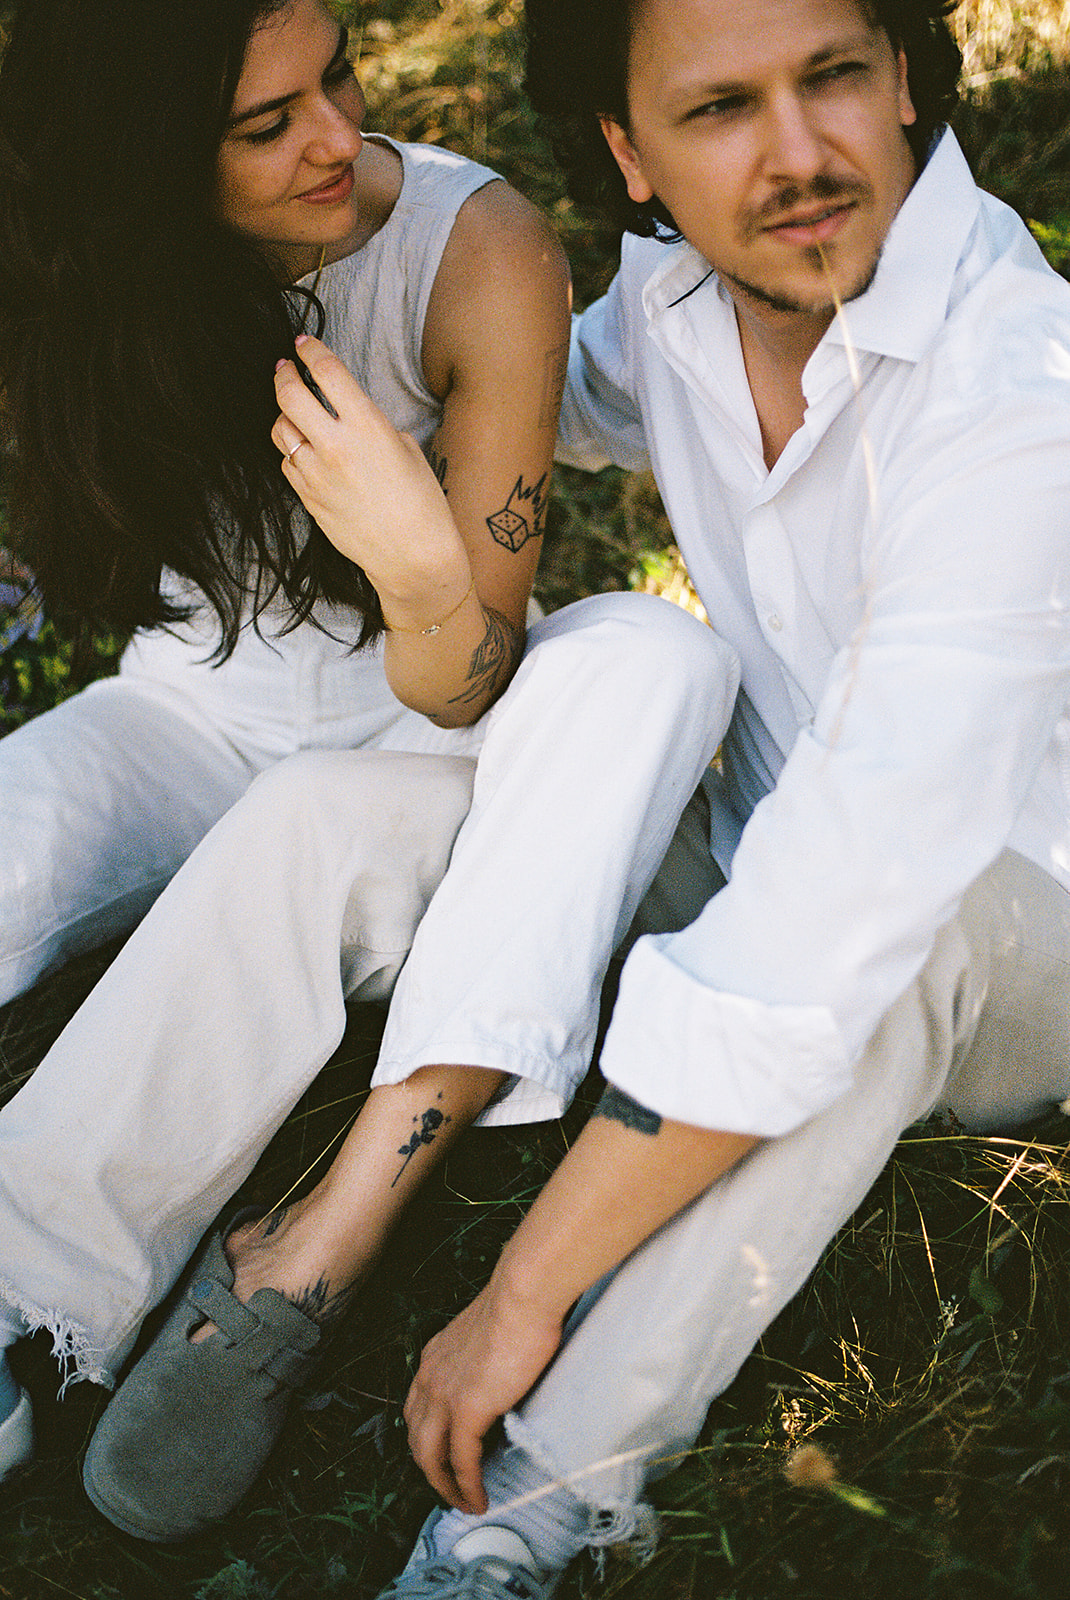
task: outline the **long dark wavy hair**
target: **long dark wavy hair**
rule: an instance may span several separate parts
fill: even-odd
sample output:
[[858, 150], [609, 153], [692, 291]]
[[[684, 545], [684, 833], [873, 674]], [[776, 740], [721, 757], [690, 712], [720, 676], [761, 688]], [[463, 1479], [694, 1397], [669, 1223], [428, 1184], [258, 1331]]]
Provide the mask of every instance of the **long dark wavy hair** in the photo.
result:
[[[605, 115], [627, 130], [629, 123], [627, 84], [630, 37], [641, 0], [526, 0], [527, 64], [526, 91], [535, 110], [539, 112], [574, 199], [626, 230], [645, 236], [678, 237], [673, 219], [658, 201], [637, 206], [628, 196], [625, 181], [601, 133], [599, 118]], [[919, 166], [923, 163], [935, 132], [945, 123], [957, 101], [961, 55], [946, 20], [956, 0], [858, 0], [865, 15], [906, 55], [909, 91], [918, 119], [904, 130]]]
[[219, 660], [233, 652], [244, 618], [281, 596], [297, 625], [320, 597], [356, 608], [362, 644], [383, 626], [377, 597], [366, 577], [295, 510], [269, 431], [277, 413], [272, 380], [277, 360], [292, 353], [301, 304], [282, 290], [279, 267], [216, 215], [216, 160], [250, 35], [287, 0], [21, 0], [0, 68], [0, 424], [13, 545], [34, 575], [47, 614], [74, 633], [167, 625], [189, 614], [160, 581], [166, 567], [198, 585], [220, 620]]

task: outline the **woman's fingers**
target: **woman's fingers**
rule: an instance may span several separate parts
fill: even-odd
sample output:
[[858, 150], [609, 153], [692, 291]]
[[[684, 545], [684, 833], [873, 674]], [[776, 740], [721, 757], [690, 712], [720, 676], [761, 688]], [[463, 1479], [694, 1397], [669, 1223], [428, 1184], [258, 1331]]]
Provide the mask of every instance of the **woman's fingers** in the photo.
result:
[[282, 473], [329, 540], [346, 557], [361, 567], [384, 600], [403, 597], [402, 617], [424, 597], [433, 616], [441, 605], [444, 592], [452, 595], [469, 576], [467, 556], [440, 483], [415, 440], [400, 432], [370, 399], [340, 361], [317, 340], [304, 339], [298, 353], [313, 382], [320, 386], [332, 410], [328, 411], [315, 398], [292, 361], [280, 362], [274, 377], [280, 412], [270, 435], [282, 457]]
[[370, 405], [367, 397], [342, 362], [317, 340], [304, 335], [297, 341], [298, 360], [307, 372], [307, 380], [294, 360], [280, 361], [276, 367], [275, 384], [280, 409], [308, 438], [326, 437], [332, 424], [344, 411], [357, 422]]
[[271, 431], [271, 439], [285, 461], [297, 451], [301, 445], [308, 442], [303, 433], [284, 415], [279, 415]]

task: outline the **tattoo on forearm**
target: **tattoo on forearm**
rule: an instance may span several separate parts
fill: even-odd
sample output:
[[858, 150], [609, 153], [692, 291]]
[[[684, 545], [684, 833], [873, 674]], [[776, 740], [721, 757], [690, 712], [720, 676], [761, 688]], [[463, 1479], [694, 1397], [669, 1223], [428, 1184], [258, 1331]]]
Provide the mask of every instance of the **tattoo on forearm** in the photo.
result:
[[450, 699], [449, 704], [470, 705], [487, 696], [504, 675], [511, 672], [522, 650], [523, 636], [504, 615], [487, 605], [483, 609], [487, 624], [484, 638], [472, 654], [466, 680], [466, 688]]
[[493, 538], [500, 545], [514, 553], [518, 552], [530, 538], [541, 536], [544, 530], [548, 493], [548, 474], [544, 474], [534, 485], [525, 485], [522, 476], [518, 477], [505, 505], [485, 520]]
[[446, 481], [448, 466], [448, 459], [443, 455], [439, 455], [433, 446], [429, 446], [427, 459], [443, 493], [448, 493]]
[[[439, 1131], [451, 1122], [452, 1118], [435, 1105], [425, 1110], [420, 1117], [413, 1116], [414, 1131], [407, 1142], [398, 1149], [398, 1153], [406, 1158], [391, 1184], [391, 1188], [395, 1186], [415, 1154], [421, 1147], [433, 1144]], [[443, 1097], [441, 1091], [436, 1098], [441, 1101]]]
[[287, 1297], [297, 1308], [324, 1329], [333, 1327], [347, 1311], [356, 1285], [351, 1285], [332, 1292], [329, 1278], [321, 1275], [315, 1284], [310, 1284], [302, 1290]]
[[539, 421], [541, 426], [556, 429], [567, 372], [569, 355], [569, 343], [567, 341], [547, 353], [544, 364], [544, 382]]
[[605, 1091], [592, 1112], [592, 1116], [599, 1116], [618, 1121], [625, 1126], [647, 1135], [654, 1136], [661, 1130], [662, 1120], [660, 1115], [641, 1105], [623, 1091], [611, 1084], [607, 1084]]

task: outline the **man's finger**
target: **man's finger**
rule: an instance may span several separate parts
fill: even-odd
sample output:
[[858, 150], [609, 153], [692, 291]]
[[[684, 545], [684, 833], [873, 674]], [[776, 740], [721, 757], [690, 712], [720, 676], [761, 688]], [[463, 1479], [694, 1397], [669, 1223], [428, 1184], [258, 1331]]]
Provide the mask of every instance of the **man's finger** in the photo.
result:
[[460, 1510], [469, 1510], [449, 1463], [449, 1431], [445, 1416], [440, 1423], [435, 1423], [425, 1420], [409, 1426], [409, 1443], [413, 1458], [433, 1489], [451, 1505]]
[[475, 1514], [482, 1514], [487, 1510], [488, 1504], [481, 1475], [482, 1453], [482, 1439], [480, 1435], [455, 1427], [451, 1435], [450, 1446], [450, 1462], [453, 1476], [464, 1502], [464, 1509]]

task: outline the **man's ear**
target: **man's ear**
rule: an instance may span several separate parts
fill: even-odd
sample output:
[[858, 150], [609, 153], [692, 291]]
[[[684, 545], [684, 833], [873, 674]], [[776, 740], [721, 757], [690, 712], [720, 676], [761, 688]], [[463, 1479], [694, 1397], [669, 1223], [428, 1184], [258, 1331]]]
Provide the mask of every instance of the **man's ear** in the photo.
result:
[[612, 154], [625, 179], [629, 198], [635, 203], [641, 205], [648, 203], [654, 196], [654, 192], [643, 173], [641, 161], [626, 130], [615, 121], [603, 116], [600, 120], [602, 131]]
[[908, 66], [905, 52], [900, 48], [897, 61], [899, 106], [900, 120], [903, 127], [913, 124], [917, 118], [917, 114], [912, 102], [908, 86]]

